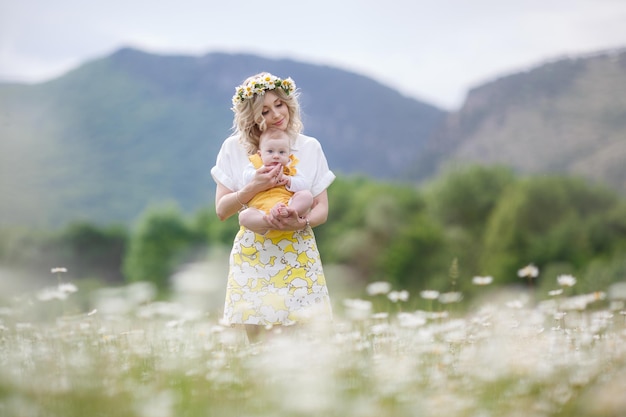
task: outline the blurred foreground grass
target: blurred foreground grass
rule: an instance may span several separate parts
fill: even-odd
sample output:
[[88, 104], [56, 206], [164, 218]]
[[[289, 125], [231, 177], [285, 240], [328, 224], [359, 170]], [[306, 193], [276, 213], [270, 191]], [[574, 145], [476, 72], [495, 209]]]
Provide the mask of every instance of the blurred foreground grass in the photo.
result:
[[[223, 326], [217, 317], [183, 302], [152, 301], [150, 285], [137, 284], [115, 293], [100, 292], [109, 298], [90, 311], [74, 311], [71, 301], [77, 288], [67, 283], [31, 296], [14, 297], [0, 306], [0, 415], [7, 417], [38, 416], [78, 417], [117, 416], [158, 417], [235, 416], [343, 416], [360, 417], [399, 416], [626, 416], [626, 331], [623, 286], [601, 292], [567, 297], [557, 292], [542, 299], [526, 292], [504, 293], [455, 313], [450, 304], [442, 304], [434, 311], [407, 309], [406, 293], [392, 292], [382, 283], [362, 299], [342, 299], [331, 328], [313, 325], [273, 335], [261, 344], [250, 345], [241, 330]], [[386, 296], [394, 302], [380, 303]]]

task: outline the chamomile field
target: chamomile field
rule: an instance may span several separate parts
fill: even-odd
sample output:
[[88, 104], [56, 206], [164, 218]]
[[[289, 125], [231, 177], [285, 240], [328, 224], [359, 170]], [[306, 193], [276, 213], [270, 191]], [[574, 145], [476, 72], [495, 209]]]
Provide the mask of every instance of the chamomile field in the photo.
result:
[[143, 282], [120, 288], [99, 290], [84, 303], [77, 302], [83, 290], [64, 280], [62, 272], [55, 286], [9, 298], [0, 306], [0, 415], [7, 417], [64, 417], [131, 416], [135, 417], [278, 416], [372, 417], [387, 416], [626, 416], [626, 289], [620, 284], [588, 294], [575, 294], [576, 278], [562, 275], [548, 295], [521, 289], [506, 292], [490, 290], [490, 277], [474, 277], [475, 284], [484, 287], [485, 297], [470, 303], [461, 294], [426, 291], [415, 294], [393, 289], [387, 282], [370, 283], [363, 291], [364, 297], [335, 299], [335, 321], [331, 324], [313, 324], [295, 328], [271, 329], [262, 343], [248, 344], [244, 331], [221, 324], [219, 314], [181, 300], [155, 301], [153, 287]]

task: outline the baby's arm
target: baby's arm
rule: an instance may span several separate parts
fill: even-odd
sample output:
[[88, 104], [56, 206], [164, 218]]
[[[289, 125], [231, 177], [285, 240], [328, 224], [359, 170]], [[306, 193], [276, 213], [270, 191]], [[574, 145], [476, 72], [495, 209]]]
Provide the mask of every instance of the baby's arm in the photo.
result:
[[[302, 174], [297, 174], [293, 176], [284, 176], [287, 180], [285, 187], [293, 193], [288, 205], [297, 211], [298, 215], [303, 216], [310, 210], [313, 202], [313, 197], [310, 191], [311, 185]], [[276, 218], [281, 217], [285, 217], [289, 214], [286, 209], [286, 205], [282, 203], [277, 203], [270, 211], [270, 215]]]
[[256, 173], [256, 170], [252, 164], [248, 164], [244, 170], [243, 173], [243, 183], [246, 184], [250, 183], [253, 179]]
[[311, 186], [310, 182], [301, 174], [297, 174], [293, 176], [288, 176], [288, 181], [286, 187], [289, 191], [296, 192], [306, 190], [310, 190]]

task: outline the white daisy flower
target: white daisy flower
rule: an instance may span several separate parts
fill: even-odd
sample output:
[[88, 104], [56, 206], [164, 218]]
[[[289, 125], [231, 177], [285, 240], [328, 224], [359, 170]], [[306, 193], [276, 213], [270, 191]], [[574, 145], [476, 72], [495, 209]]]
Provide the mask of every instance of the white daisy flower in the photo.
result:
[[472, 278], [472, 283], [476, 285], [488, 285], [492, 283], [493, 281], [493, 277], [491, 276], [476, 276]]
[[557, 281], [560, 286], [565, 287], [571, 287], [575, 285], [577, 281], [575, 277], [571, 275], [561, 275], [557, 276]]
[[386, 294], [391, 290], [391, 284], [388, 282], [381, 281], [377, 281], [375, 282], [369, 283], [366, 287], [366, 289], [367, 293], [371, 296]]
[[387, 294], [388, 299], [394, 303], [398, 303], [396, 302], [401, 301], [405, 302], [408, 301], [409, 297], [409, 292], [405, 290], [401, 290], [403, 291], [393, 291]]
[[425, 290], [420, 292], [420, 296], [424, 299], [431, 300], [437, 299], [438, 298], [440, 294], [438, 291], [432, 290]]
[[539, 274], [539, 270], [535, 265], [531, 264], [530, 264], [526, 266], [525, 267], [518, 270], [518, 276], [521, 278], [536, 278]]

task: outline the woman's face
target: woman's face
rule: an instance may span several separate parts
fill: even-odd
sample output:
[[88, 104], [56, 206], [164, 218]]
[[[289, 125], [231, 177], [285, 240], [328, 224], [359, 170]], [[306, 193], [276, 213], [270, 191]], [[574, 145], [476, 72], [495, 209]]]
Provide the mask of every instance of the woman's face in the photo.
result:
[[282, 102], [276, 94], [271, 91], [267, 91], [263, 97], [263, 104], [262, 115], [265, 121], [267, 129], [273, 127], [282, 130], [286, 130], [289, 122], [289, 115], [288, 106]]

